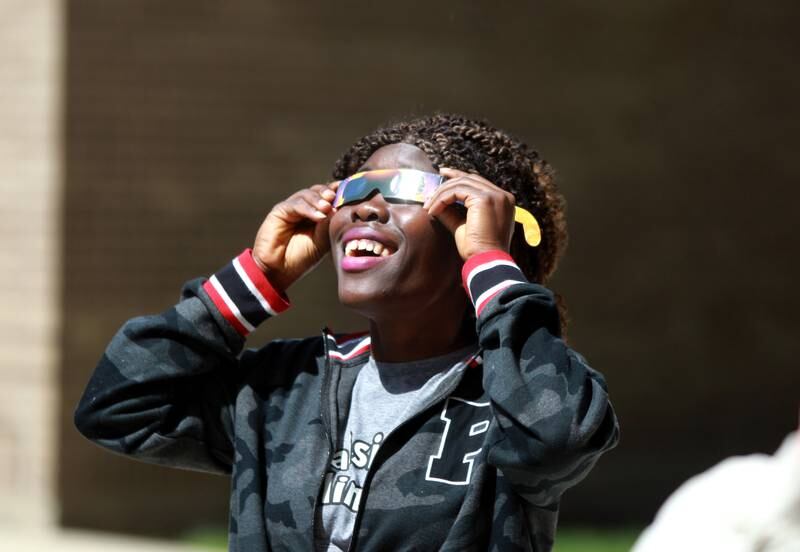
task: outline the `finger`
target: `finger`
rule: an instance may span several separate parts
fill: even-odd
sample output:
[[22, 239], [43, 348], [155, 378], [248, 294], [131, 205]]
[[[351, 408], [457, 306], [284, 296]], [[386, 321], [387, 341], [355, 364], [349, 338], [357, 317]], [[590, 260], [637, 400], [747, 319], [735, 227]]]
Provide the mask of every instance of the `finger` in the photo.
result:
[[461, 170], [445, 167], [439, 167], [439, 173], [444, 176], [450, 178], [454, 178], [462, 176], [466, 176], [472, 174]]
[[326, 191], [329, 191], [328, 185], [324, 184], [317, 184], [309, 187], [308, 189], [316, 193], [321, 194]]
[[314, 186], [310, 189], [318, 194], [321, 199], [325, 200], [328, 204], [332, 204], [333, 200], [335, 199], [336, 193], [332, 190], [326, 186], [322, 185]]
[[[336, 196], [337, 191], [341, 181], [334, 181], [327, 184], [328, 188], [323, 196], [327, 199], [333, 204], [333, 202]], [[336, 212], [336, 207], [333, 207], [333, 211]]]
[[[329, 199], [324, 196], [319, 189], [314, 189], [315, 187], [308, 189], [299, 191], [296, 195], [304, 198], [306, 201], [317, 209], [324, 213], [330, 212], [332, 208], [332, 204], [333, 196]], [[323, 191], [330, 191], [323, 187]]]
[[313, 233], [313, 240], [321, 250], [326, 252], [330, 250], [329, 227], [331, 221], [331, 217], [325, 217], [316, 224]]
[[329, 201], [333, 201], [336, 196], [336, 190], [339, 186], [339, 180], [325, 184], [316, 184], [310, 188], [312, 190], [318, 193], [325, 199]]
[[424, 208], [428, 208], [444, 194], [456, 188], [475, 188], [475, 184], [466, 177], [458, 177], [448, 181], [440, 186], [431, 194], [423, 205]]
[[432, 200], [448, 190], [456, 186], [469, 186], [484, 193], [491, 194], [505, 194], [505, 191], [479, 176], [470, 174], [463, 175], [446, 181], [434, 191], [425, 204], [426, 206], [431, 204]]
[[458, 201], [462, 202], [469, 208], [469, 200], [477, 196], [485, 195], [485, 191], [471, 182], [463, 180], [458, 180], [440, 187], [434, 193], [427, 201], [424, 206], [432, 216], [436, 216], [444, 210], [448, 206]]
[[279, 212], [283, 214], [287, 220], [293, 223], [297, 223], [304, 219], [306, 219], [314, 222], [318, 222], [325, 219], [327, 215], [318, 209], [301, 195], [296, 195], [285, 202], [279, 205]]
[[455, 233], [459, 226], [465, 223], [466, 219], [466, 211], [461, 206], [456, 204], [457, 205], [451, 205], [446, 208], [436, 217], [451, 233]]
[[462, 171], [461, 170], [444, 167], [440, 167], [440, 174], [445, 177], [449, 179], [462, 178], [468, 178], [494, 186], [490, 181], [479, 174]]
[[[498, 206], [505, 205], [513, 207], [516, 203], [516, 199], [514, 194], [497, 186], [491, 182], [476, 175], [468, 175], [465, 177], [459, 177], [447, 181], [437, 189], [436, 189], [426, 203], [429, 208], [433, 201], [455, 187], [460, 187], [467, 186], [475, 191], [475, 197], [483, 197], [490, 203]], [[470, 207], [470, 202], [465, 206]]]

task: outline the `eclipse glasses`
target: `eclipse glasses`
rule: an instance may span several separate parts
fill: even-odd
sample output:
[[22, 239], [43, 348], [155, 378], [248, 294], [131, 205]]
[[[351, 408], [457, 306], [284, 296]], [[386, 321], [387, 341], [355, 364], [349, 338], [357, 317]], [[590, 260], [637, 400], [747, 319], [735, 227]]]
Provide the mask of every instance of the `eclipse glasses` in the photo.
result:
[[[340, 182], [333, 203], [333, 207], [337, 208], [343, 205], [364, 200], [371, 196], [374, 192], [378, 192], [387, 200], [399, 200], [423, 204], [445, 180], [443, 176], [414, 169], [383, 169], [356, 173]], [[537, 246], [541, 241], [541, 233], [539, 225], [534, 216], [526, 209], [515, 206], [515, 221], [523, 226], [525, 240], [531, 246]]]

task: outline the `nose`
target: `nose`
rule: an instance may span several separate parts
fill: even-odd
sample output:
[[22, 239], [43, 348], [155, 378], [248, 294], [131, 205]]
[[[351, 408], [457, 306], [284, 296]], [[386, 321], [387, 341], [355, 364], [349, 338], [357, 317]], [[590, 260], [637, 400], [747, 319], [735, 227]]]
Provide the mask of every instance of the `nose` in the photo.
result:
[[376, 193], [368, 199], [354, 205], [351, 211], [351, 219], [353, 222], [362, 221], [360, 222], [376, 221], [382, 223], [386, 223], [389, 219], [389, 205], [380, 193]]

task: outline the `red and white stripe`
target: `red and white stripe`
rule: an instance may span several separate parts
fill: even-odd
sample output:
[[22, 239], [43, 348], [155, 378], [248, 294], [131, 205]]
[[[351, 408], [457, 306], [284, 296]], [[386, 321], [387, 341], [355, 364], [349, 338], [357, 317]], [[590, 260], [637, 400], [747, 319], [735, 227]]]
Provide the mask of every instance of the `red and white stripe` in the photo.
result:
[[514, 285], [527, 283], [527, 280], [519, 267], [508, 253], [498, 250], [484, 252], [473, 256], [466, 261], [462, 270], [462, 278], [463, 284], [475, 308], [478, 317], [488, 303], [503, 290]]
[[248, 289], [253, 295], [265, 311], [271, 316], [275, 316], [278, 314], [270, 304], [255, 284], [253, 283], [254, 275], [248, 273], [246, 268], [242, 264], [238, 257], [233, 260], [233, 265], [237, 273], [245, 284]]
[[342, 361], [350, 360], [371, 349], [371, 339], [368, 335], [367, 337], [362, 338], [353, 345], [348, 345], [347, 343], [338, 345], [340, 349], [343, 349], [343, 352], [332, 350], [329, 351], [330, 358]]
[[286, 310], [290, 305], [287, 297], [273, 287], [253, 259], [251, 250], [247, 249], [214, 274], [203, 284], [203, 288], [223, 316], [241, 335], [246, 336], [253, 331], [261, 322]]
[[215, 275], [212, 275], [204, 286], [214, 302], [225, 317], [237, 330], [241, 335], [246, 335], [255, 330], [255, 327], [248, 322], [241, 313], [235, 303], [229, 296]]

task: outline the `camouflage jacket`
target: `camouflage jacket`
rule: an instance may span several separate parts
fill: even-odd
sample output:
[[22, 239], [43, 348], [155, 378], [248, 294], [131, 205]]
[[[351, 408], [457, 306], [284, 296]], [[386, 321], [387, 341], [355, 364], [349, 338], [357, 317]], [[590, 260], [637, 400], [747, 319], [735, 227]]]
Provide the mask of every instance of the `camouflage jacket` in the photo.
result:
[[[341, 489], [325, 489], [324, 478], [338, 434], [345, 426], [354, 379], [369, 353], [369, 336], [339, 338], [329, 334], [304, 339], [272, 341], [260, 349], [244, 349], [246, 334], [262, 321], [288, 307], [284, 297], [273, 290], [246, 251], [209, 279], [196, 279], [185, 284], [179, 304], [161, 314], [135, 318], [125, 323], [110, 343], [89, 382], [75, 413], [75, 424], [87, 438], [113, 451], [158, 464], [232, 475], [228, 549], [238, 552], [313, 550], [315, 510], [323, 492], [345, 492]], [[559, 338], [559, 320], [552, 293], [544, 286], [528, 283], [508, 255], [491, 251], [468, 260], [463, 273], [465, 286], [476, 307], [480, 353], [436, 397], [386, 437], [374, 456], [362, 497], [350, 550], [549, 551], [552, 546], [561, 494], [584, 477], [602, 453], [617, 444], [618, 428], [603, 378]]]

